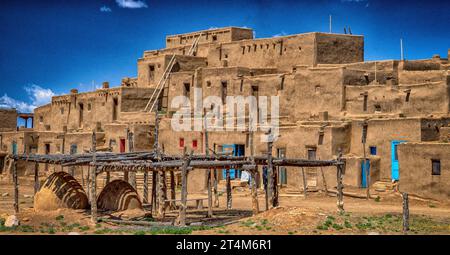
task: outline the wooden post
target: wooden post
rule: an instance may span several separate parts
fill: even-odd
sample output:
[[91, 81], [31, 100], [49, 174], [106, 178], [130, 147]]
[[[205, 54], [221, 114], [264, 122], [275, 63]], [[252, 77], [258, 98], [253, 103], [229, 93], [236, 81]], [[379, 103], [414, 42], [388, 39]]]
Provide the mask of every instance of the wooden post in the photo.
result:
[[328, 194], [328, 189], [326, 180], [324, 172], [322, 167], [320, 167], [320, 169], [322, 177], [324, 187], [326, 194], [327, 196]]
[[[276, 201], [274, 198], [274, 176], [273, 169], [272, 154], [272, 150], [273, 144], [270, 138], [267, 139], [269, 139], [268, 143], [267, 160], [267, 189], [268, 199], [270, 203], [269, 207], [275, 207], [276, 205]], [[270, 136], [271, 132], [270, 129], [267, 135]]]
[[171, 201], [169, 207], [171, 210], [175, 210], [176, 208], [176, 201], [175, 203], [176, 198], [176, 194], [175, 179], [175, 175], [173, 170], [171, 170], [170, 173], [170, 192], [171, 190], [170, 197]]
[[409, 230], [409, 200], [408, 193], [402, 193], [403, 203], [403, 231], [406, 235]]
[[34, 194], [35, 194], [39, 191], [40, 187], [39, 176], [39, 163], [36, 162], [35, 164], [34, 175]]
[[144, 204], [148, 204], [148, 169], [146, 168], [144, 169], [143, 180], [143, 202]]
[[[136, 176], [136, 172], [132, 171], [130, 172], [128, 172], [129, 182], [132, 187], [136, 190], [137, 190]], [[134, 152], [134, 136], [132, 132], [128, 132], [128, 138], [129, 152]]]
[[252, 203], [252, 207], [253, 215], [255, 215], [259, 213], [259, 206], [257, 190], [256, 175], [256, 173], [254, 169], [252, 172], [251, 170], [251, 187]]
[[[208, 218], [213, 217], [212, 203], [213, 203], [212, 199], [212, 195], [211, 186], [212, 186], [211, 181], [212, 183], [211, 174], [211, 169], [209, 169], [206, 171], [207, 179], [207, 185], [208, 205], [208, 209], [207, 216]], [[208, 132], [207, 127], [206, 114], [205, 117], [205, 121], [204, 125], [205, 129], [204, 128], [205, 142], [205, 152], [206, 156], [209, 156], [209, 149]]]
[[166, 217], [165, 216], [166, 204], [166, 198], [167, 200], [166, 194], [165, 175], [165, 173], [163, 169], [162, 168], [159, 172], [158, 170], [158, 199], [159, 203], [158, 210], [158, 216], [162, 218]]
[[226, 169], [226, 184], [227, 202], [227, 209], [231, 209], [232, 207], [232, 196], [231, 183], [230, 170], [228, 169]]
[[151, 211], [156, 213], [157, 204], [156, 206], [157, 199], [156, 195], [157, 191], [156, 192], [157, 185], [156, 187], [157, 181], [157, 174], [156, 170], [153, 170], [152, 173], [152, 181], [151, 204]]
[[107, 173], [106, 171], [106, 179], [105, 186], [110, 183], [110, 179], [111, 179], [109, 170]]
[[[338, 201], [337, 202], [337, 206], [339, 211], [342, 212], [344, 211], [343, 192], [343, 184], [342, 180], [343, 170], [343, 164], [339, 164], [337, 166], [337, 197]], [[343, 163], [343, 161], [341, 159], [342, 155], [340, 151], [339, 155], [338, 160], [339, 163]]]
[[88, 168], [86, 182], [86, 186], [87, 186], [86, 188], [87, 194], [89, 201], [91, 201], [90, 182], [91, 182], [90, 179], [91, 171], [91, 167], [89, 164]]
[[181, 174], [182, 174], [182, 180], [181, 199], [181, 203], [178, 220], [178, 225], [182, 226], [186, 226], [186, 219], [187, 199], [187, 184], [188, 170], [188, 166], [189, 166], [192, 154], [191, 150], [190, 156], [186, 158], [186, 154], [184, 154], [184, 161]]
[[14, 192], [14, 207], [15, 213], [18, 213], [19, 211], [19, 187], [18, 178], [17, 165], [17, 161], [15, 160], [14, 159], [12, 164], [13, 168], [13, 174]]
[[303, 189], [304, 197], [306, 200], [307, 194], [307, 185], [306, 178], [303, 166], [301, 169], [303, 181]]
[[217, 209], [219, 206], [219, 202], [218, 185], [218, 172], [216, 168], [214, 168], [213, 173], [214, 178], [213, 183], [214, 202], [214, 205]]
[[92, 134], [92, 151], [93, 155], [92, 162], [94, 165], [90, 168], [91, 184], [91, 192], [90, 196], [91, 208], [91, 220], [93, 223], [97, 223], [97, 209], [96, 186], [97, 188], [96, 181], [96, 168], [97, 170], [96, 161], [96, 135], [95, 130]]

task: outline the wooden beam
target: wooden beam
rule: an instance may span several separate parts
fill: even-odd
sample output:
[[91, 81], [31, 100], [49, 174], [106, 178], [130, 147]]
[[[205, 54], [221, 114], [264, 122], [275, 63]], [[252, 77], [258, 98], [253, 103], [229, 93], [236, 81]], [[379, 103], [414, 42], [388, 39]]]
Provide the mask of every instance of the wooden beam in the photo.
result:
[[[268, 145], [267, 150], [267, 191], [269, 203], [270, 203], [269, 207], [274, 207], [274, 176], [273, 171], [274, 171], [273, 167], [272, 156], [272, 150], [273, 144], [271, 140], [270, 142], [270, 138], [268, 138], [269, 140], [267, 144]], [[268, 135], [270, 135], [270, 131], [269, 130]]]
[[230, 170], [228, 169], [226, 169], [226, 183], [227, 205], [227, 209], [232, 209], [232, 192], [231, 181]]
[[148, 204], [148, 172], [147, 168], [144, 169], [143, 180], [143, 202], [144, 204]]
[[[91, 192], [90, 196], [91, 208], [91, 220], [93, 223], [97, 223], [97, 201], [96, 190], [97, 186], [96, 179], [97, 181], [96, 170], [96, 166], [92, 166], [90, 170], [91, 180]], [[94, 165], [96, 162], [96, 135], [95, 130], [92, 134], [92, 143], [93, 161]]]
[[170, 202], [169, 207], [171, 210], [175, 210], [176, 208], [176, 202], [175, 204], [176, 196], [176, 192], [175, 179], [175, 175], [173, 170], [172, 170], [168, 173], [170, 173], [170, 199], [174, 201], [172, 201]]
[[[344, 211], [343, 192], [343, 183], [342, 179], [343, 177], [343, 173], [344, 169], [342, 168], [345, 166], [341, 165], [337, 165], [337, 197], [338, 201], [337, 202], [337, 206], [339, 211], [342, 212]], [[340, 151], [338, 158], [339, 161], [341, 161], [342, 157], [342, 155]]]
[[165, 217], [166, 203], [166, 199], [167, 199], [166, 195], [165, 172], [161, 170], [162, 171], [158, 171], [158, 199], [159, 203], [158, 210], [158, 217], [163, 218]]
[[409, 230], [409, 202], [408, 193], [402, 193], [402, 201], [403, 201], [402, 205], [403, 211], [402, 215], [403, 223], [403, 231], [406, 235]]
[[253, 215], [255, 215], [259, 213], [259, 204], [257, 190], [256, 175], [256, 171], [254, 170], [249, 172], [251, 173], [251, 186], [252, 204], [252, 209]]
[[303, 166], [301, 169], [301, 170], [303, 182], [303, 189], [304, 197], [306, 200], [307, 194], [307, 182]]
[[[212, 183], [211, 172], [211, 168], [208, 168], [207, 172], [206, 170], [207, 182], [207, 186], [206, 184], [208, 199], [208, 208], [207, 217], [209, 218], [213, 217], [213, 212], [212, 205], [213, 207], [212, 188]], [[205, 126], [204, 130], [205, 142], [205, 153], [208, 158], [209, 155], [209, 147], [208, 134], [208, 130], [206, 118], [206, 114], [204, 120]]]
[[[187, 199], [187, 183], [188, 173], [187, 169], [190, 163], [190, 158], [192, 157], [188, 156], [190, 157], [185, 157], [184, 163], [182, 169], [182, 181], [181, 198], [181, 202], [179, 215], [178, 220], [178, 225], [182, 226], [186, 226], [186, 219]], [[191, 150], [191, 154], [192, 156], [192, 152]]]
[[157, 201], [156, 194], [156, 185], [157, 173], [154, 171], [152, 171], [152, 183], [151, 200], [151, 211], [153, 215], [153, 212], [156, 212], [156, 199]]
[[34, 174], [34, 194], [35, 194], [39, 191], [40, 187], [39, 176], [39, 163], [35, 163]]
[[15, 213], [18, 213], [19, 211], [19, 185], [18, 176], [17, 165], [17, 161], [15, 160], [13, 160], [12, 164], [13, 170], [13, 174], [14, 192], [14, 209]]

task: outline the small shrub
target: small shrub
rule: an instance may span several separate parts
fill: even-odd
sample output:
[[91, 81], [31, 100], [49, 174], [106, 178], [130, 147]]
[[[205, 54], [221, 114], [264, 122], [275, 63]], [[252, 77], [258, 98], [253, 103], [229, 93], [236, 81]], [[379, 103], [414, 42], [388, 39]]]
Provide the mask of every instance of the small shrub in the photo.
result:
[[58, 221], [60, 221], [64, 220], [64, 215], [58, 215], [55, 219]]
[[147, 232], [140, 230], [142, 231], [138, 231], [134, 232], [134, 235], [145, 235], [146, 233]]
[[375, 198], [375, 202], [380, 202], [381, 199], [380, 196], [378, 196]]

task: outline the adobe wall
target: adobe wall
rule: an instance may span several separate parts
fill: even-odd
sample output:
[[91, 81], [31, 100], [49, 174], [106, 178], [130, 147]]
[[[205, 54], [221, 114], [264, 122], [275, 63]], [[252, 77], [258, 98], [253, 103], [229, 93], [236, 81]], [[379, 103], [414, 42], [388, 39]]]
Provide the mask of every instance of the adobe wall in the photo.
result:
[[170, 35], [166, 37], [166, 48], [171, 48], [180, 46], [185, 45], [193, 44], [197, 37], [200, 37], [198, 43], [228, 42], [232, 41], [236, 41], [244, 39], [253, 39], [253, 30], [248, 28], [228, 27], [227, 28], [213, 29], [206, 30], [189, 33], [174, 35]]
[[[345, 85], [345, 108], [348, 114], [372, 114], [376, 112], [385, 113], [402, 113], [408, 116], [414, 116], [432, 114], [448, 114], [448, 85], [444, 82], [428, 82], [428, 83], [409, 85], [390, 86], [380, 85], [353, 86]], [[364, 111], [364, 94], [367, 94], [367, 111]], [[408, 91], [410, 95], [407, 101]]]
[[[446, 201], [450, 198], [450, 144], [446, 143], [406, 143], [398, 146], [398, 154], [400, 169], [399, 187], [400, 191], [409, 193], [423, 197]], [[441, 168], [441, 175], [432, 175], [432, 159], [436, 159], [440, 160]]]
[[0, 132], [7, 131], [11, 131], [16, 129], [17, 127], [17, 119], [18, 115], [16, 109], [0, 109]]
[[128, 88], [122, 87], [121, 90], [121, 99], [120, 110], [122, 113], [125, 112], [133, 112], [140, 111], [144, 110], [146, 106], [154, 91], [154, 89], [144, 88], [140, 87], [134, 88]]
[[[421, 133], [421, 120], [418, 118], [402, 118], [400, 119], [372, 119], [368, 121], [368, 127], [366, 143], [366, 155], [370, 155], [370, 146], [375, 146], [377, 151], [377, 155], [380, 159], [380, 179], [391, 180], [391, 140], [412, 141], [412, 142], [421, 141], [422, 134]], [[362, 137], [362, 121], [357, 120], [353, 120], [352, 123], [350, 154], [361, 156], [363, 155], [363, 145], [361, 141]]]
[[295, 73], [285, 76], [285, 88], [280, 93], [280, 100], [281, 112], [289, 115], [295, 120], [301, 119], [318, 118], [319, 112], [328, 111], [328, 115], [332, 118], [340, 115], [342, 106], [343, 74], [342, 68], [310, 68], [298, 70]]
[[350, 35], [334, 34], [316, 33], [316, 37], [317, 49], [316, 53], [317, 55], [315, 63], [321, 64], [336, 64], [345, 63], [360, 62], [364, 61], [364, 37], [362, 36]]

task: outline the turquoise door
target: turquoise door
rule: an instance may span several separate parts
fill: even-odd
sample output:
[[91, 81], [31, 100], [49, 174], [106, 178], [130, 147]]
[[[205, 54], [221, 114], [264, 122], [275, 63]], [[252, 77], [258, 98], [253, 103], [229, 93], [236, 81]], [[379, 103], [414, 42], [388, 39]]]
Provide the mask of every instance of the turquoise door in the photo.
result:
[[369, 175], [370, 177], [370, 160], [363, 160], [361, 163], [361, 174], [362, 172], [361, 187], [363, 188], [367, 188], [367, 183], [366, 172], [366, 168]]
[[17, 144], [18, 143], [14, 142], [12, 144], [12, 154], [15, 155], [17, 154]]
[[[244, 145], [234, 144], [226, 144], [222, 145], [222, 150], [223, 152], [227, 152], [231, 151], [233, 153], [230, 155], [235, 156], [244, 156], [245, 154], [245, 147]], [[240, 171], [235, 169], [230, 169], [230, 179], [240, 178], [241, 176]], [[226, 179], [226, 169], [223, 169], [223, 179]]]
[[391, 179], [394, 180], [398, 181], [399, 179], [399, 166], [397, 149], [397, 145], [403, 143], [407, 141], [397, 140], [392, 140], [391, 143]]

